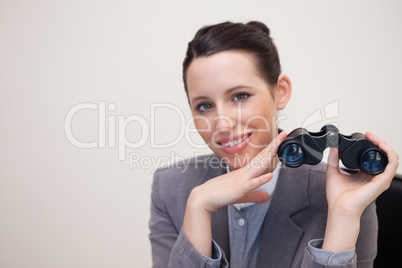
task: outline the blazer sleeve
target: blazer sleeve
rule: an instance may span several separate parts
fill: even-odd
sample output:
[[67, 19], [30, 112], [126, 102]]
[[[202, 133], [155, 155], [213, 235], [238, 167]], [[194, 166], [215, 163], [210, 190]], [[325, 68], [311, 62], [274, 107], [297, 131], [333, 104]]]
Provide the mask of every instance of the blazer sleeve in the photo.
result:
[[377, 222], [376, 207], [375, 202], [372, 202], [365, 210], [362, 215], [360, 222], [360, 230], [356, 246], [356, 253], [354, 257], [350, 263], [334, 265], [318, 263], [313, 257], [307, 248], [305, 249], [302, 267], [309, 268], [336, 268], [340, 267], [347, 268], [372, 268], [374, 263], [377, 252], [378, 220]]
[[[170, 267], [175, 268], [184, 268], [197, 267], [216, 268], [216, 260], [208, 258], [199, 253], [198, 251], [188, 240], [182, 229], [178, 230], [174, 224], [167, 211], [166, 205], [161, 195], [159, 172], [155, 172], [154, 179], [152, 186], [151, 201], [151, 217], [149, 223], [150, 233], [149, 237], [151, 242], [153, 267], [158, 268]], [[228, 267], [227, 261], [223, 253], [218, 267]], [[212, 243], [211, 245], [215, 251], [221, 252], [216, 243]]]
[[151, 199], [151, 215], [149, 223], [150, 232], [149, 237], [151, 243], [153, 267], [158, 268], [167, 267], [168, 261], [170, 258], [171, 251], [176, 241], [178, 236], [178, 232], [174, 225], [170, 219], [165, 206], [161, 199], [159, 191], [159, 187], [158, 172], [155, 172], [152, 186]]

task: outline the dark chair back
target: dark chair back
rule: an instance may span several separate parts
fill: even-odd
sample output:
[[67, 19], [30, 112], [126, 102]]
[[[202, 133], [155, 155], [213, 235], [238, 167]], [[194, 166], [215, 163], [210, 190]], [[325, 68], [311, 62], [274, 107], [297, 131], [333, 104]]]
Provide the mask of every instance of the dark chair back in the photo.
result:
[[378, 197], [376, 201], [379, 226], [378, 241], [378, 252], [374, 264], [374, 268], [402, 267], [401, 261], [402, 253], [402, 176], [397, 174], [391, 183], [390, 188], [388, 189]]

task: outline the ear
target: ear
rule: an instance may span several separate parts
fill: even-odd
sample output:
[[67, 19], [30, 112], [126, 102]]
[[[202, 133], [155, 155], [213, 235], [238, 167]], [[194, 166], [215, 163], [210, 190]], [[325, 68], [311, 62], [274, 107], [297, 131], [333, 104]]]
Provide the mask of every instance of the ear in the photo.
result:
[[277, 109], [279, 110], [283, 110], [286, 106], [291, 96], [292, 90], [292, 86], [290, 78], [285, 74], [281, 74], [278, 78], [278, 81], [276, 87]]

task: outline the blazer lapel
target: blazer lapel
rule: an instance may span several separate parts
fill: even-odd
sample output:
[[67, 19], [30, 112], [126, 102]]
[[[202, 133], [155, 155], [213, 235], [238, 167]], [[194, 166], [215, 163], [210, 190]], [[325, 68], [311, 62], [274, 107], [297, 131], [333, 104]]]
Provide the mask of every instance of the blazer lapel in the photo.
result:
[[[295, 213], [309, 207], [308, 194], [309, 169], [305, 165], [295, 169], [283, 166], [280, 170], [279, 178], [277, 184], [267, 215], [262, 226], [261, 243], [257, 263], [257, 267], [276, 267], [277, 263], [281, 263], [281, 267], [291, 267], [302, 237], [304, 230], [295, 224], [291, 217]], [[230, 243], [229, 238], [228, 215], [227, 207], [222, 207], [212, 214], [212, 237], [219, 245], [225, 254], [227, 260], [230, 260]], [[226, 172], [225, 168], [208, 168], [203, 177], [207, 180], [221, 175]]]
[[275, 191], [272, 197], [270, 206], [262, 227], [261, 242], [257, 263], [257, 267], [277, 267], [278, 263], [283, 267], [291, 267], [302, 237], [304, 230], [295, 224], [290, 216], [293, 214], [308, 207], [309, 206], [308, 195], [309, 168], [302, 167], [295, 169], [281, 166], [279, 177]]

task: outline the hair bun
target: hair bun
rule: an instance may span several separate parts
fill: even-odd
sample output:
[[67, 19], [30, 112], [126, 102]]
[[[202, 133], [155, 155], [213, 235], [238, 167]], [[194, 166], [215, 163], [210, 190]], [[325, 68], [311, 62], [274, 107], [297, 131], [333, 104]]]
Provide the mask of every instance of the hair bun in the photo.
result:
[[258, 21], [251, 21], [246, 24], [255, 28], [265, 33], [269, 36], [270, 35], [270, 31], [268, 27], [263, 23]]

